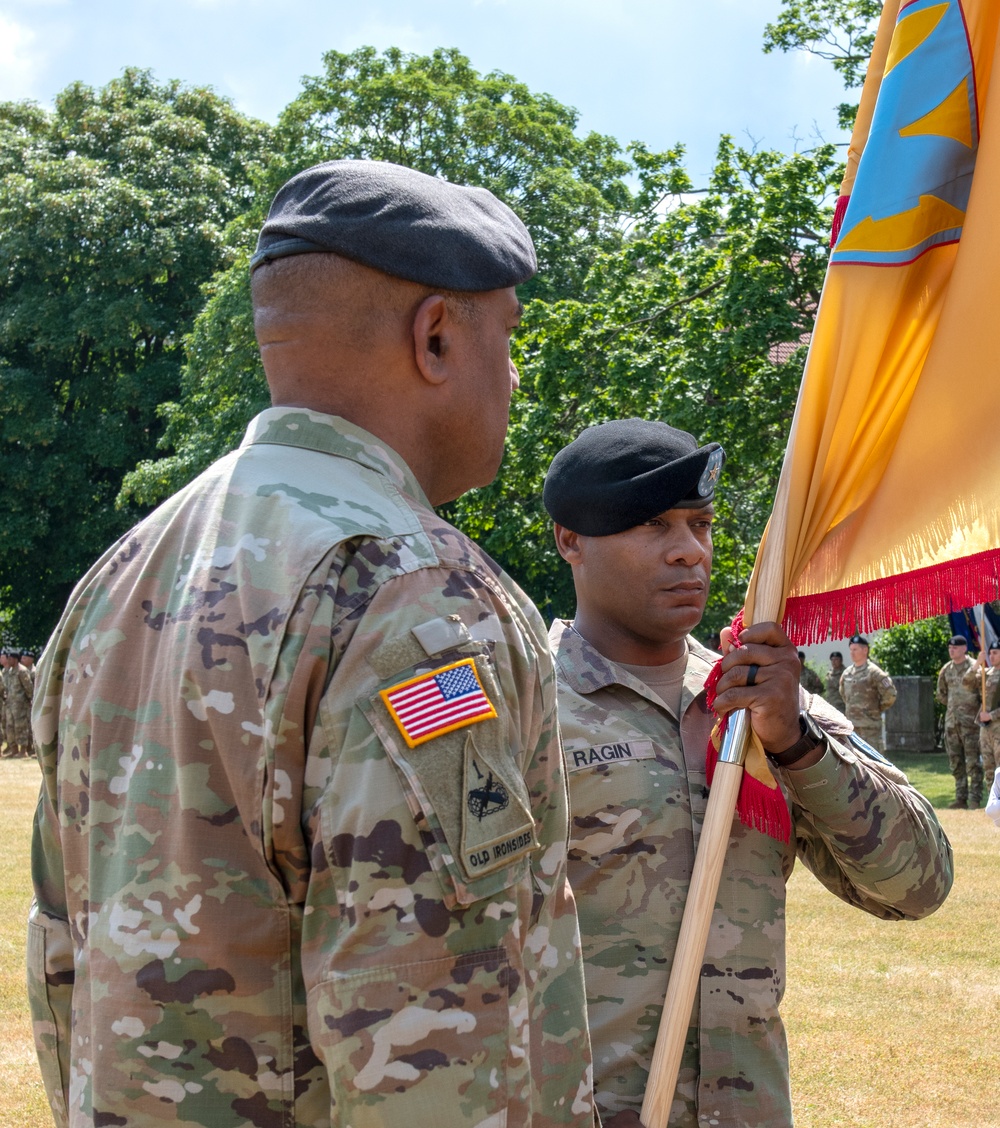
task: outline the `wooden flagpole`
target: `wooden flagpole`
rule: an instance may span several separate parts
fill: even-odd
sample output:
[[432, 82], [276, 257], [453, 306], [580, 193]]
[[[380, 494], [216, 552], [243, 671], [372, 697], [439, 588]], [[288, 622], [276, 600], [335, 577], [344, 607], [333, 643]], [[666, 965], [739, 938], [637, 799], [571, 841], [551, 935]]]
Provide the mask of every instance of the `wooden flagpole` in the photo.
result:
[[[748, 709], [731, 713], [713, 778], [657, 1036], [640, 1118], [645, 1128], [667, 1128], [685, 1042], [704, 959], [704, 954], [728, 845], [751, 727]], [[756, 567], [757, 581], [754, 621], [780, 621], [785, 597], [784, 552], [788, 505], [787, 466], [782, 472], [771, 517]], [[790, 451], [796, 430], [797, 412], [787, 444]]]

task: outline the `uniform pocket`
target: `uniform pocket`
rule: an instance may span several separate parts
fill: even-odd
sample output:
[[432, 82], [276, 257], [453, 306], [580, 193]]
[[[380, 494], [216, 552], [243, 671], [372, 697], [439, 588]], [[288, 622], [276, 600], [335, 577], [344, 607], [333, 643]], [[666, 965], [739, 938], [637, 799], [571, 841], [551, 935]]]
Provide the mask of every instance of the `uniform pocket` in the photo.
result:
[[[31, 919], [28, 924], [27, 949], [27, 981], [29, 1005], [33, 1026], [34, 1038], [44, 1085], [57, 1123], [66, 1123], [68, 1118], [66, 1099], [69, 1067], [70, 1036], [68, 1027], [73, 989], [72, 975], [53, 975], [51, 983], [47, 964], [48, 928]], [[67, 924], [65, 943], [70, 944]]]
[[[411, 812], [428, 846], [428, 856], [443, 885], [445, 905], [452, 908], [495, 895], [526, 877], [529, 856], [538, 844], [529, 796], [518, 759], [509, 744], [507, 712], [485, 654], [448, 663], [420, 672], [411, 670], [400, 674], [361, 708], [399, 774]], [[463, 716], [452, 696], [454, 687], [465, 688], [469, 703]]]
[[437, 1128], [491, 1123], [517, 1125], [528, 1121], [523, 1105], [527, 1060], [517, 1027], [518, 1015], [527, 1013], [522, 974], [511, 966], [504, 950], [493, 950], [333, 977], [314, 986], [308, 996], [311, 1039], [320, 1052], [332, 1085], [333, 1105], [339, 1120], [356, 1128], [380, 1128], [388, 1122]]

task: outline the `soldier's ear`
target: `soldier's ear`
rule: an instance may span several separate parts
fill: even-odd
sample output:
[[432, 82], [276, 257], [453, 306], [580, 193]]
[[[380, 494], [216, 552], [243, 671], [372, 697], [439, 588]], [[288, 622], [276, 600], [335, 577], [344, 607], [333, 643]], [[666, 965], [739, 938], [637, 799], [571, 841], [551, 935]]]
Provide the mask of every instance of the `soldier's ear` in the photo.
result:
[[450, 372], [448, 365], [452, 330], [452, 319], [443, 295], [431, 295], [421, 302], [415, 314], [412, 330], [415, 364], [424, 380], [433, 385], [439, 385], [445, 382]]
[[572, 566], [580, 563], [582, 556], [581, 536], [560, 524], [554, 522], [553, 533], [557, 549], [564, 560]]

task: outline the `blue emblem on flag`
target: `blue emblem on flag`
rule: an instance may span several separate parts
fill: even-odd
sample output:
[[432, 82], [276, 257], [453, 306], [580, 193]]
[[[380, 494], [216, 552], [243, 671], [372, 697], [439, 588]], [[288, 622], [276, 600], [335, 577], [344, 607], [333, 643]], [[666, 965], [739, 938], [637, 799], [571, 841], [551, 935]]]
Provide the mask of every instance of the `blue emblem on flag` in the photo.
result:
[[887, 266], [908, 264], [933, 247], [959, 241], [968, 204], [979, 141], [979, 120], [975, 75], [961, 0], [914, 0], [900, 9], [872, 122], [831, 262]]

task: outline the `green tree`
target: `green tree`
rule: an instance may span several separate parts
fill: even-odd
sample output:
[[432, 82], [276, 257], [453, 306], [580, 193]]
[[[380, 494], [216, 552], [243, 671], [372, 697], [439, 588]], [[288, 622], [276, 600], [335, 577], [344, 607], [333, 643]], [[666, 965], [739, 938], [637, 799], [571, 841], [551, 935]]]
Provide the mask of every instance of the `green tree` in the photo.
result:
[[305, 167], [330, 159], [363, 158], [394, 161], [455, 182], [488, 188], [517, 211], [533, 234], [540, 263], [539, 275], [523, 288], [522, 297], [552, 299], [583, 294], [591, 266], [600, 255], [623, 244], [623, 217], [630, 215], [634, 201], [624, 179], [631, 167], [615, 139], [594, 133], [578, 137], [576, 111], [500, 72], [481, 76], [456, 49], [438, 49], [428, 56], [364, 47], [350, 53], [326, 52], [321, 76], [305, 79], [301, 94], [281, 113], [270, 160], [257, 174], [255, 206], [230, 227], [227, 238], [233, 250], [233, 263], [212, 280], [205, 305], [187, 343], [187, 359], [180, 398], [163, 406], [166, 430], [162, 445], [174, 453], [142, 464], [127, 478], [121, 499], [148, 504], [162, 499], [239, 441], [248, 419], [269, 400], [253, 337], [247, 261], [272, 196], [284, 181]]
[[[847, 90], [859, 88], [864, 81], [882, 6], [882, 0], [783, 0], [779, 19], [765, 27], [764, 52], [802, 50], [830, 62], [841, 77]], [[857, 112], [858, 103], [841, 103], [838, 108], [839, 123], [842, 128], [851, 129]]]
[[494, 484], [465, 496], [451, 507], [455, 521], [496, 556], [548, 614], [570, 614], [574, 603], [569, 572], [555, 552], [540, 499], [543, 476], [553, 454], [587, 425], [630, 415], [658, 418], [692, 432], [701, 442], [720, 441], [729, 456], [718, 498], [713, 587], [703, 631], [725, 625], [741, 604], [753, 559], [772, 501], [825, 270], [831, 199], [841, 173], [832, 147], [793, 156], [741, 149], [724, 137], [708, 187], [696, 193], [683, 168], [681, 150], [656, 155], [637, 145], [632, 150], [639, 173], [636, 226], [622, 248], [602, 254], [589, 273], [582, 298], [530, 303], [515, 348], [523, 383], [514, 401], [507, 456]]
[[[573, 604], [569, 575], [554, 551], [540, 499], [543, 475], [553, 454], [587, 424], [629, 414], [666, 419], [706, 441], [719, 440], [730, 454], [717, 529], [715, 579], [706, 630], [722, 625], [741, 603], [756, 547], [769, 510], [826, 265], [829, 206], [840, 173], [832, 146], [796, 156], [748, 151], [723, 138], [709, 185], [697, 191], [684, 170], [681, 149], [658, 155], [635, 143], [629, 153], [638, 183], [630, 195], [605, 194], [618, 210], [616, 230], [602, 235], [573, 265], [584, 272], [566, 294], [550, 277], [525, 292], [527, 314], [514, 347], [523, 385], [514, 402], [507, 457], [496, 483], [450, 506], [448, 515], [499, 559], [549, 613], [568, 613]], [[125, 495], [146, 503], [160, 499], [238, 442], [249, 416], [269, 402], [253, 339], [248, 294], [247, 249], [261, 217], [250, 212], [234, 224], [230, 235], [245, 248], [207, 289], [208, 301], [189, 338], [182, 398], [163, 407], [172, 456], [142, 465], [126, 480]], [[350, 155], [406, 158], [419, 166], [427, 154], [399, 143], [403, 126], [384, 127], [401, 115], [399, 86], [408, 99], [421, 67], [434, 69], [446, 61], [466, 76], [464, 60], [448, 51], [420, 60], [388, 52], [392, 67], [367, 51], [326, 57], [340, 68], [349, 57], [364, 78], [364, 112], [351, 106]], [[279, 137], [293, 137], [303, 166], [330, 154], [321, 148], [330, 136], [311, 87], [282, 117]], [[445, 141], [433, 130], [419, 138], [437, 163], [427, 167], [470, 182], [484, 183], [462, 127], [448, 142], [460, 151], [449, 158]], [[263, 177], [280, 180], [301, 164], [285, 155], [273, 158]], [[523, 212], [524, 205], [508, 186], [502, 194]], [[377, 84], [366, 68], [379, 63]]]
[[156, 406], [177, 396], [183, 339], [203, 301], [200, 288], [227, 260], [224, 226], [251, 204], [250, 170], [264, 146], [267, 128], [244, 117], [211, 90], [155, 82], [148, 71], [128, 70], [98, 91], [77, 82], [61, 92], [51, 113], [29, 103], [0, 104], [0, 516], [0, 589], [9, 603], [13, 630], [24, 643], [44, 640], [73, 584], [98, 554], [140, 515], [135, 505], [114, 506], [124, 473], [153, 452], [162, 429]]
[[912, 623], [897, 625], [888, 629], [871, 643], [870, 658], [892, 676], [926, 676], [936, 678], [941, 667], [948, 659], [948, 643], [952, 635], [947, 617], [943, 615]]
[[535, 93], [513, 76], [500, 72], [480, 75], [457, 49], [438, 49], [428, 56], [417, 56], [392, 48], [381, 53], [367, 46], [347, 54], [331, 50], [323, 56], [324, 73], [304, 80], [302, 93], [282, 112], [278, 128], [279, 156], [268, 169], [269, 198], [285, 179], [304, 167], [335, 158], [364, 158], [397, 162], [458, 183], [487, 188], [513, 208], [532, 232], [539, 261], [539, 274], [523, 290], [526, 297], [566, 296], [579, 292], [588, 267], [600, 250], [620, 242], [619, 216], [631, 206], [630, 192], [622, 178], [630, 171], [616, 139], [592, 132], [580, 138], [576, 132], [578, 113], [545, 93]]

